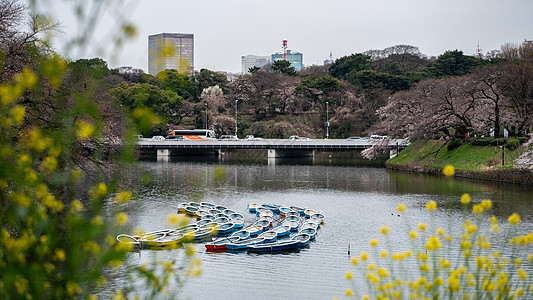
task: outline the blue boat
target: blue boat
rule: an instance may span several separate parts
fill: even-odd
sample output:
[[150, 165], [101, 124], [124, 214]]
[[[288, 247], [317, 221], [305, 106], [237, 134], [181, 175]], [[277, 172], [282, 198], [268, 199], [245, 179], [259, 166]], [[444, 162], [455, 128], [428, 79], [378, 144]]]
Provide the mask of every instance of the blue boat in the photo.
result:
[[280, 237], [286, 236], [290, 234], [290, 228], [288, 226], [280, 225], [281, 226], [277, 226], [271, 229], [270, 231], [276, 232], [279, 238]]
[[226, 246], [228, 250], [245, 250], [247, 249], [249, 245], [258, 245], [264, 243], [265, 238], [247, 238], [249, 239], [240, 240], [236, 242], [227, 244]]
[[260, 208], [261, 206], [260, 204], [256, 203], [253, 203], [249, 204], [247, 208], [250, 213], [256, 213], [257, 208]]
[[216, 218], [212, 215], [210, 214], [206, 215], [205, 215], [200, 218], [203, 220], [207, 220], [214, 221], [215, 219]]
[[271, 243], [277, 241], [277, 236], [278, 236], [277, 232], [272, 231], [268, 230], [270, 231], [266, 231], [258, 235], [258, 238], [263, 238], [266, 240], [263, 242], [267, 243]]
[[313, 228], [307, 228], [300, 230], [301, 231], [297, 234], [301, 234], [304, 233], [309, 235], [311, 240], [315, 239], [317, 232], [317, 230]]
[[244, 223], [244, 219], [240, 219], [236, 218], [238, 219], [232, 219], [231, 222], [233, 222], [235, 226], [235, 229], [241, 229], [243, 227]]
[[311, 238], [309, 234], [305, 233], [300, 233], [290, 239], [293, 240], [299, 241], [301, 247], [307, 246], [310, 242]]
[[305, 213], [304, 208], [299, 207], [295, 206], [290, 206], [290, 208], [291, 208], [295, 211], [301, 215], [305, 215]]
[[324, 222], [325, 216], [321, 213], [314, 213], [316, 214], [312, 214], [310, 217], [311, 220], [315, 220], [319, 221], [320, 224], [323, 224]]
[[281, 206], [274, 204], [267, 204], [263, 203], [262, 206], [263, 207], [271, 211], [276, 214], [280, 214], [280, 210], [279, 207]]
[[280, 214], [283, 216], [287, 215], [285, 214], [292, 212], [290, 211], [294, 211], [293, 209], [287, 206], [282, 206], [278, 209], [280, 210]]
[[290, 221], [285, 221], [281, 224], [287, 227], [289, 227], [290, 231], [297, 231], [299, 228], [299, 222], [294, 220], [288, 220]]
[[256, 245], [250, 245], [248, 246], [248, 250], [249, 252], [260, 253], [270, 253], [274, 252], [291, 250], [300, 248], [300, 241], [298, 240], [284, 240], [286, 241], [281, 241], [272, 243], [268, 243]]
[[242, 238], [234, 236], [236, 237], [226, 237], [206, 244], [205, 246], [208, 251], [212, 251], [221, 250], [227, 249], [227, 244], [238, 241]]
[[234, 223], [230, 222], [226, 222], [228, 223], [221, 224], [217, 231], [215, 235], [218, 236], [222, 236], [227, 235], [233, 232], [235, 225], [234, 227]]
[[239, 230], [241, 231], [237, 231], [233, 233], [232, 233], [230, 237], [239, 237], [241, 239], [246, 239], [250, 237], [250, 236], [249, 232], [244, 230]]

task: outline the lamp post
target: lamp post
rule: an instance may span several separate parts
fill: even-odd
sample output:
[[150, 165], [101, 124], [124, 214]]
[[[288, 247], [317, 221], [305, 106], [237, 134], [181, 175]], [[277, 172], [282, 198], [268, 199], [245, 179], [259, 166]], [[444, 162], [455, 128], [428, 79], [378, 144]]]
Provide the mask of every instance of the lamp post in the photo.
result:
[[207, 131], [208, 127], [208, 105], [206, 101], [205, 106], [205, 128]]
[[237, 112], [238, 98], [235, 102], [235, 136], [237, 137], [238, 126], [237, 125]]
[[326, 111], [327, 115], [326, 120], [327, 118], [326, 123], [326, 131], [327, 129], [326, 135], [326, 139], [329, 139], [329, 124], [330, 126], [329, 121], [329, 103], [330, 102], [326, 101], [326, 109], [327, 107]]

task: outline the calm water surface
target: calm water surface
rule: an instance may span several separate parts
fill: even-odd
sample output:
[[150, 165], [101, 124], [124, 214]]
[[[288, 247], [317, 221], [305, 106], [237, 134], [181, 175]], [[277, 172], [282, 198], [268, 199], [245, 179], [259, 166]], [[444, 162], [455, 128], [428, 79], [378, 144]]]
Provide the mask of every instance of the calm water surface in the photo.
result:
[[[179, 292], [181, 298], [204, 299], [329, 299], [342, 296], [349, 286], [344, 277], [346, 271], [352, 268], [347, 251], [350, 246], [352, 255], [369, 250], [368, 242], [371, 238], [380, 237], [379, 229], [382, 224], [390, 225], [393, 239], [389, 251], [404, 251], [411, 247], [406, 236], [406, 217], [412, 225], [421, 222], [433, 223], [455, 232], [461, 231], [463, 222], [460, 197], [464, 193], [470, 193], [473, 201], [492, 198], [494, 206], [492, 211], [503, 223], [511, 212], [518, 211], [523, 219], [519, 229], [525, 233], [533, 231], [533, 189], [529, 187], [389, 171], [375, 163], [362, 163], [354, 154], [338, 153], [319, 153], [315, 159], [302, 159], [269, 161], [263, 156], [238, 157], [230, 152], [221, 158], [174, 159], [169, 162], [141, 161], [142, 170], [152, 176], [153, 181], [140, 189], [136, 198], [127, 209], [131, 229], [140, 228], [146, 232], [166, 228], [165, 219], [167, 214], [177, 212], [177, 203], [189, 201], [206, 201], [222, 205], [242, 213], [249, 221], [253, 217], [245, 212], [247, 204], [254, 202], [265, 202], [309, 207], [324, 213], [327, 218], [311, 246], [296, 252], [272, 255], [258, 255], [243, 253], [207, 253], [203, 244], [195, 245], [202, 262], [202, 275], [187, 282]], [[147, 250], [129, 255], [129, 262], [134, 265], [152, 261], [155, 257], [163, 259], [180, 259], [183, 249], [154, 251]], [[438, 203], [437, 218], [431, 219], [424, 208], [430, 199]], [[408, 215], [400, 217], [395, 209], [400, 202], [408, 206]]]

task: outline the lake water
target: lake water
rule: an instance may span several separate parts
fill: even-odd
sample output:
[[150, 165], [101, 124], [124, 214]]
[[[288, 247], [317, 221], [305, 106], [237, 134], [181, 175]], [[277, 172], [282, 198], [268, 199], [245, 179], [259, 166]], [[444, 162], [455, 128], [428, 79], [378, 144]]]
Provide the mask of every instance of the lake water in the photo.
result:
[[[322, 211], [326, 218], [314, 242], [300, 251], [280, 254], [208, 253], [202, 243], [195, 246], [202, 263], [202, 275], [187, 282], [179, 291], [179, 298], [202, 299], [325, 299], [342, 296], [349, 285], [344, 276], [347, 270], [353, 270], [348, 253], [349, 246], [352, 255], [371, 250], [368, 245], [370, 238], [380, 238], [379, 229], [382, 224], [391, 226], [389, 252], [407, 250], [410, 246], [406, 233], [406, 218], [412, 224], [427, 222], [456, 233], [462, 231], [463, 213], [460, 198], [463, 193], [469, 193], [475, 203], [485, 199], [493, 199], [491, 214], [496, 214], [503, 226], [511, 212], [519, 212], [523, 220], [518, 229], [525, 233], [533, 231], [533, 189], [530, 187], [390, 171], [382, 167], [382, 162], [363, 163], [355, 153], [320, 153], [313, 159], [303, 159], [270, 161], [262, 155], [251, 155], [245, 158], [234, 153], [226, 153], [220, 158], [180, 158], [165, 162], [147, 161], [141, 162], [141, 169], [152, 177], [152, 181], [139, 189], [136, 199], [127, 208], [131, 229], [139, 228], [146, 232], [166, 228], [165, 220], [168, 213], [176, 213], [178, 202], [205, 201], [222, 205], [242, 213], [250, 221], [253, 216], [245, 211], [249, 203], [260, 202], [294, 205]], [[162, 259], [179, 259], [184, 249], [170, 250], [144, 250], [132, 253], [128, 260], [132, 265], [150, 262], [156, 257]], [[433, 219], [427, 212], [424, 205], [431, 200], [436, 201], [439, 207]], [[407, 205], [406, 215], [399, 216], [395, 209], [400, 202]], [[115, 289], [120, 284], [118, 280], [109, 284]]]

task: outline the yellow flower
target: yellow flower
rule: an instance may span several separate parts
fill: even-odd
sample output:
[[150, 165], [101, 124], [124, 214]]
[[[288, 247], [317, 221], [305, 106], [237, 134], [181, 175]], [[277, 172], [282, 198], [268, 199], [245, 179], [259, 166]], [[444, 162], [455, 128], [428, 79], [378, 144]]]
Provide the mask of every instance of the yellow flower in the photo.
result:
[[439, 239], [437, 237], [433, 236], [431, 236], [425, 246], [427, 250], [436, 250], [440, 248], [441, 247], [441, 243]]
[[380, 252], [380, 256], [383, 258], [389, 257], [388, 256], [388, 252], [387, 250], [383, 250]]
[[64, 261], [66, 257], [65, 251], [63, 249], [59, 248], [57, 248], [56, 250], [55, 248], [55, 253], [54, 258], [58, 261]]
[[90, 138], [94, 133], [95, 131], [95, 126], [90, 123], [84, 120], [79, 120], [76, 124], [77, 131], [76, 133], [78, 138], [82, 140], [86, 140]]
[[461, 203], [465, 205], [469, 204], [471, 199], [469, 194], [467, 193], [466, 193], [462, 195], [461, 199]]
[[381, 234], [386, 235], [390, 232], [390, 228], [388, 226], [384, 225], [382, 225], [380, 229]]
[[371, 299], [369, 295], [364, 295], [362, 298], [362, 300], [370, 300]]
[[347, 289], [345, 293], [346, 297], [350, 297], [353, 296], [353, 291], [351, 289]]
[[440, 236], [443, 236], [445, 234], [445, 230], [443, 228], [439, 227], [436, 231], [436, 234]]
[[11, 109], [11, 115], [15, 123], [15, 124], [19, 125], [23, 123], [25, 114], [25, 107], [18, 105]]
[[372, 264], [368, 265], [368, 271], [372, 271], [376, 269], [377, 267], [377, 265], [375, 264]]
[[520, 278], [520, 279], [525, 280], [527, 279], [527, 272], [522, 269], [524, 268], [520, 268], [516, 271], [517, 273]]
[[409, 232], [409, 235], [411, 239], [416, 239], [418, 235], [418, 232], [414, 230], [413, 230]]
[[489, 199], [484, 199], [483, 201], [482, 199], [481, 205], [483, 208], [483, 209], [487, 210], [491, 208], [492, 206], [492, 201]]
[[345, 275], [345, 276], [347, 280], [351, 280], [353, 277], [353, 272], [351, 271], [347, 271]]
[[427, 229], [427, 225], [424, 223], [419, 223], [417, 227], [418, 227], [418, 230], [423, 232], [424, 231]]
[[358, 265], [358, 259], [356, 257], [352, 257], [351, 259], [351, 263], [354, 265]]
[[420, 270], [423, 272], [428, 272], [430, 268], [429, 265], [425, 264], [421, 264], [420, 266]]
[[127, 221], [128, 220], [128, 216], [125, 213], [121, 212], [115, 216], [115, 224], [119, 226], [123, 226]]
[[520, 222], [521, 222], [521, 218], [520, 217], [517, 213], [513, 213], [510, 217], [509, 215], [508, 222], [511, 224], [515, 225]]
[[81, 293], [82, 292], [81, 288], [78, 283], [74, 282], [68, 281], [66, 285], [67, 291], [68, 294], [72, 296], [72, 295]]
[[82, 210], [83, 210], [84, 206], [83, 205], [79, 200], [76, 199], [71, 202], [71, 206], [70, 209], [71, 213], [76, 213]]
[[406, 205], [402, 203], [397, 206], [397, 211], [400, 212], [404, 212], [406, 209]]
[[443, 169], [443, 174], [446, 176], [453, 176], [455, 174], [455, 170], [453, 166], [451, 165], [446, 165]]
[[360, 255], [361, 260], [364, 261], [368, 260], [368, 253], [366, 252], [362, 252]]
[[122, 191], [116, 194], [115, 201], [119, 203], [125, 203], [129, 201], [132, 197], [132, 196], [131, 192], [127, 191]]
[[473, 207], [472, 212], [475, 214], [481, 214], [483, 211], [483, 206], [480, 204], [475, 204]]
[[426, 207], [428, 211], [432, 211], [436, 209], [437, 205], [435, 201], [431, 201], [427, 203], [426, 206]]
[[378, 245], [378, 240], [376, 239], [371, 239], [370, 244], [370, 246], [375, 247]]
[[389, 276], [391, 274], [384, 268], [379, 268], [377, 271], [377, 272], [379, 276], [384, 278]]

